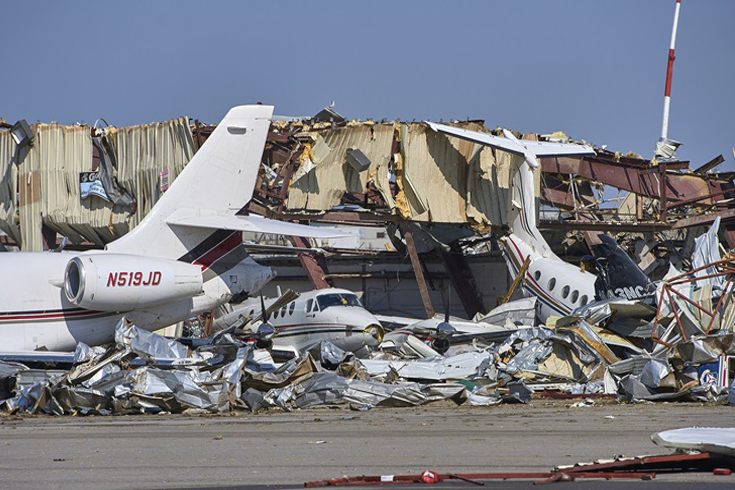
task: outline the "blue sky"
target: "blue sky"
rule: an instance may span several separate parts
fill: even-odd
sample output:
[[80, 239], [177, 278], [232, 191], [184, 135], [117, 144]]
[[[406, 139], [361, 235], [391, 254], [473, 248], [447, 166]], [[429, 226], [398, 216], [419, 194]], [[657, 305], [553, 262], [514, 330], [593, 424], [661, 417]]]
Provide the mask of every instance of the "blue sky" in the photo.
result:
[[[2, 93], [0, 115], [11, 123], [25, 117], [29, 122], [94, 123], [98, 117], [118, 126], [160, 121], [184, 115], [216, 123], [230, 106], [260, 101], [275, 105], [277, 115], [312, 115], [335, 99], [337, 111], [348, 117], [411, 120], [485, 119], [490, 127], [501, 126], [524, 132], [564, 131], [571, 136], [622, 152], [633, 151], [650, 158], [661, 127], [666, 60], [675, 0], [556, 1], [486, 1], [446, 2], [386, 1], [255, 2], [235, 1], [15, 2], [3, 4]], [[735, 170], [733, 127], [735, 99], [732, 95], [735, 4], [732, 0], [683, 0], [674, 72], [669, 137], [684, 142], [677, 154], [695, 167], [722, 153], [727, 161], [720, 169]]]

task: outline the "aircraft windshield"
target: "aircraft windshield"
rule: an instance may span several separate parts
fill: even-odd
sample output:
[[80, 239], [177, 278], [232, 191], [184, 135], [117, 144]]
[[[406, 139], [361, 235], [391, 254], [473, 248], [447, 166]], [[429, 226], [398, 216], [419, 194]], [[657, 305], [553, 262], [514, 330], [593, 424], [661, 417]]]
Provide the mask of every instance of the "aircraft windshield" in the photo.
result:
[[357, 296], [353, 294], [339, 293], [330, 293], [321, 295], [316, 298], [320, 309], [323, 310], [331, 306], [354, 306], [363, 307]]

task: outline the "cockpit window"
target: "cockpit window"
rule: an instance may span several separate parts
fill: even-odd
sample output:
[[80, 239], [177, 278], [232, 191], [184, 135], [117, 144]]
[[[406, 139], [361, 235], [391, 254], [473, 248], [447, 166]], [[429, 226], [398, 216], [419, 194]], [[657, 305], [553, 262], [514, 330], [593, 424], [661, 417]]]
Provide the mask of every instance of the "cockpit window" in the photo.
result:
[[306, 313], [311, 312], [312, 308], [314, 302], [313, 299], [309, 299], [306, 304], [305, 307], [305, 311], [308, 312]]
[[316, 298], [320, 309], [323, 310], [331, 306], [353, 306], [362, 307], [361, 303], [355, 294], [343, 293], [330, 293], [321, 295]]

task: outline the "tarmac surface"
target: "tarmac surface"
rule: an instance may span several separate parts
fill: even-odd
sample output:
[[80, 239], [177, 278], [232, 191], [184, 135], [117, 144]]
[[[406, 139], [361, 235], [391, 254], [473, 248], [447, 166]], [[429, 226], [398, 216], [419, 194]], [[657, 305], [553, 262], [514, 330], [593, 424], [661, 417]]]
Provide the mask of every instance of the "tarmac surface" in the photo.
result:
[[[346, 476], [419, 474], [427, 469], [441, 473], [547, 472], [556, 466], [609, 458], [615, 455], [669, 455], [672, 450], [654, 445], [649, 438], [656, 431], [694, 426], [711, 427], [735, 426], [734, 407], [697, 404], [620, 404], [603, 400], [590, 407], [571, 407], [572, 401], [534, 399], [530, 405], [501, 405], [490, 407], [457, 406], [442, 403], [415, 408], [377, 408], [366, 412], [352, 411], [345, 407], [302, 410], [289, 413], [274, 411], [257, 414], [238, 412], [233, 415], [155, 415], [96, 417], [0, 417], [0, 488], [26, 489], [85, 488], [300, 488], [305, 482]], [[696, 481], [697, 488], [734, 486], [735, 476], [716, 476], [710, 473], [658, 475], [654, 481], [575, 482], [558, 484], [572, 488], [691, 488]], [[532, 488], [532, 481], [487, 482], [488, 488]], [[474, 488], [471, 483], [453, 482], [429, 488]], [[423, 488], [427, 485], [396, 485], [400, 488]]]

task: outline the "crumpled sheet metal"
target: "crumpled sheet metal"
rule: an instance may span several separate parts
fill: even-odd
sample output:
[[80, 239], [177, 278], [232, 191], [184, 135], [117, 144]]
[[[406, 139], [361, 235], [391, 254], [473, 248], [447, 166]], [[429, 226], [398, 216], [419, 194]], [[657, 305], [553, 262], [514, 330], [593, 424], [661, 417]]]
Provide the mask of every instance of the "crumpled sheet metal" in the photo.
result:
[[[171, 396], [183, 405], [205, 409], [212, 408], [217, 402], [210, 397], [210, 392], [203, 389], [197, 382], [196, 375], [190, 371], [171, 371], [145, 367], [136, 369], [132, 375], [132, 384], [131, 393], [148, 396]], [[219, 390], [214, 390], [215, 397], [218, 398]]]
[[493, 357], [492, 353], [483, 351], [481, 352], [470, 352], [447, 357], [437, 357], [428, 359], [410, 360], [377, 360], [365, 359], [359, 360], [370, 376], [378, 376], [385, 375], [394, 370], [402, 378], [412, 380], [424, 380], [439, 381], [456, 380], [470, 378], [476, 375], [481, 375], [480, 367]]
[[132, 324], [126, 325], [124, 317], [116, 327], [115, 334], [115, 341], [120, 347], [128, 349], [136, 354], [145, 360], [162, 359], [183, 359], [187, 357], [189, 352], [187, 347], [180, 343], [136, 327]]
[[537, 371], [539, 363], [545, 359], [551, 354], [553, 347], [552, 343], [546, 343], [536, 342], [525, 347], [520, 351], [510, 360], [506, 364], [506, 371], [510, 374], [519, 374], [528, 371]]
[[731, 332], [724, 332], [719, 334], [706, 336], [700, 336], [694, 337], [687, 342], [682, 342], [674, 346], [671, 355], [670, 362], [675, 369], [680, 370], [686, 365], [698, 365], [716, 362], [723, 355], [731, 355], [735, 354], [735, 335]]
[[466, 399], [466, 390], [463, 384], [435, 384], [423, 385], [416, 383], [389, 384], [372, 381], [348, 380], [330, 372], [323, 372], [310, 375], [289, 386], [272, 390], [264, 395], [264, 400], [268, 405], [288, 410], [295, 408], [304, 408], [327, 404], [346, 403], [372, 407], [379, 406], [416, 406], [435, 401], [450, 399], [461, 405]]
[[[691, 258], [693, 270], [700, 269], [707, 265], [720, 261], [722, 258], [720, 253], [718, 233], [721, 218], [717, 216], [712, 225], [707, 232], [695, 238], [695, 245]], [[700, 287], [704, 284], [708, 284], [712, 285], [715, 291], [722, 291], [726, 280], [724, 276], [720, 275], [715, 277], [708, 277], [705, 279], [700, 279], [695, 283]], [[694, 277], [703, 277], [716, 275], [718, 271], [716, 267], [708, 267], [694, 273]]]
[[570, 319], [572, 317], [567, 317], [557, 322], [556, 332], [571, 332], [580, 340], [584, 342], [588, 347], [594, 351], [610, 365], [620, 360], [605, 343], [602, 339], [587, 322], [583, 320], [575, 321], [565, 324], [561, 323], [566, 319]]
[[[506, 364], [510, 366], [509, 374], [520, 375], [527, 374], [557, 377], [571, 381], [584, 382], [602, 377], [603, 373], [600, 368], [604, 361], [599, 353], [594, 350], [585, 342], [580, 341], [573, 332], [556, 332], [545, 327], [522, 328], [510, 335], [495, 351], [499, 356], [504, 357], [513, 354]], [[514, 361], [516, 356], [520, 356], [518, 360]], [[546, 348], [541, 346], [550, 346]]]
[[531, 326], [535, 324], [537, 298], [532, 296], [527, 298], [523, 298], [505, 303], [493, 309], [486, 315], [478, 320], [484, 322], [494, 325], [505, 325], [507, 319], [517, 325], [524, 325]]
[[[218, 358], [222, 361], [217, 369], [207, 363], [176, 365], [169, 362], [167, 370], [156, 367], [162, 359], [177, 359], [189, 353], [185, 346], [121, 322], [117, 330], [118, 346], [94, 357], [61, 376], [30, 385], [17, 392], [15, 397], [5, 401], [4, 409], [12, 413], [19, 411], [55, 414], [100, 414], [142, 412], [181, 411], [190, 407], [218, 411], [228, 410], [233, 405], [241, 405], [241, 381], [247, 363], [255, 359], [251, 347], [223, 346], [207, 346], [223, 352]], [[137, 354], [149, 364], [131, 370], [130, 363]], [[90, 354], [90, 350], [80, 347], [80, 358]]]
[[245, 379], [245, 384], [250, 387], [263, 391], [284, 387], [293, 383], [306, 376], [320, 371], [319, 366], [310, 354], [299, 359], [295, 358], [281, 366], [277, 370], [263, 372], [254, 370], [247, 367], [244, 369]]
[[673, 371], [667, 361], [655, 358], [652, 359], [646, 364], [641, 372], [639, 379], [642, 384], [651, 389], [657, 389], [662, 387], [662, 382]]

